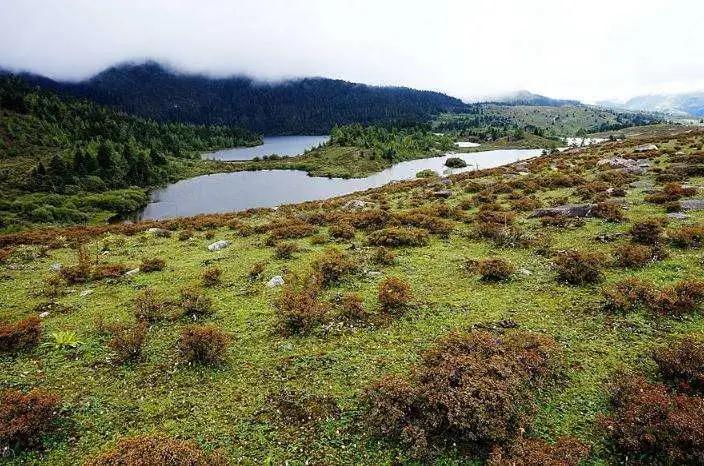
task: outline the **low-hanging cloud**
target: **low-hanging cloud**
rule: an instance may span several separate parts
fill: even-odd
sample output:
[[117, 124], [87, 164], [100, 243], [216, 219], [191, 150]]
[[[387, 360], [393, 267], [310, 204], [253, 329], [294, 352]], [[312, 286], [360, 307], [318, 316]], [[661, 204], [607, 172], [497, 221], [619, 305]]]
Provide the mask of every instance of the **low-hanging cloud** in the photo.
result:
[[521, 0], [468, 1], [456, 0], [300, 0], [198, 0], [0, 0], [0, 67], [30, 71], [62, 79], [83, 79], [113, 64], [129, 60], [156, 59], [182, 70], [217, 75], [245, 74], [267, 80], [301, 76], [323, 76], [375, 84], [393, 84], [443, 91], [466, 99], [524, 89], [556, 97], [585, 99], [622, 98], [641, 93], [674, 92], [704, 88], [704, 46], [697, 36], [704, 13], [704, 2], [693, 0], [592, 1], [587, 4], [552, 0], [528, 2]]

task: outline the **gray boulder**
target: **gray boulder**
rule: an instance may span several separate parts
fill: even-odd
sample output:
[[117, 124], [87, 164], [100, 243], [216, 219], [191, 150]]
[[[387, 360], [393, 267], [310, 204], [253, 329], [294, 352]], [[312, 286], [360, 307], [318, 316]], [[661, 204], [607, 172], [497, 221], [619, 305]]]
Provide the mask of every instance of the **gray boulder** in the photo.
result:
[[266, 284], [267, 287], [271, 288], [279, 286], [283, 286], [285, 283], [283, 277], [279, 275], [272, 277]]
[[680, 205], [683, 210], [689, 210], [693, 211], [704, 210], [704, 199], [685, 199], [680, 201]]
[[230, 241], [226, 240], [220, 240], [211, 244], [207, 247], [209, 251], [218, 251], [223, 249], [229, 246], [230, 245]]
[[658, 149], [657, 145], [653, 144], [646, 144], [637, 147], [633, 150], [636, 152], [646, 152], [655, 150], [659, 150]]
[[593, 204], [582, 204], [580, 205], [566, 205], [550, 208], [543, 208], [534, 210], [530, 217], [540, 217], [564, 215], [564, 216], [581, 218], [592, 217]]

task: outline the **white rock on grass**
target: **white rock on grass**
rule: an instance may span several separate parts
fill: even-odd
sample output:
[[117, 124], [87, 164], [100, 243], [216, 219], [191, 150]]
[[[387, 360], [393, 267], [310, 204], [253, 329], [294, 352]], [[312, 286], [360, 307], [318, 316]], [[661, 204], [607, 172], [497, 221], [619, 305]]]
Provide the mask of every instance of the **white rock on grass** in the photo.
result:
[[207, 247], [209, 251], [218, 251], [223, 249], [229, 246], [230, 245], [230, 241], [226, 240], [220, 240], [211, 244]]
[[130, 277], [135, 275], [140, 272], [140, 270], [139, 268], [135, 268], [128, 271], [124, 274], [125, 276]]
[[91, 289], [86, 289], [88, 290], [81, 291], [79, 294], [80, 297], [85, 297], [90, 295], [95, 291]]
[[267, 287], [271, 288], [284, 285], [285, 283], [283, 277], [279, 275], [272, 277], [266, 284]]

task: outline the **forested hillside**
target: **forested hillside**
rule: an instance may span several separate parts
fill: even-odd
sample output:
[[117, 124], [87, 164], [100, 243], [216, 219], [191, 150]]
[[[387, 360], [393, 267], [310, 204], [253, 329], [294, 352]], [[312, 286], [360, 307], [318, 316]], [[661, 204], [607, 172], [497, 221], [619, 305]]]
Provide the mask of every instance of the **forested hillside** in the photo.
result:
[[333, 126], [353, 123], [370, 124], [415, 121], [426, 121], [438, 113], [465, 109], [465, 105], [458, 99], [440, 93], [400, 87], [379, 87], [323, 78], [306, 78], [273, 83], [265, 83], [241, 76], [221, 78], [176, 73], [154, 62], [135, 65], [123, 65], [112, 67], [87, 80], [76, 83], [58, 82], [36, 76], [25, 76], [31, 81], [49, 88], [93, 100], [102, 104], [112, 105], [133, 114], [164, 121], [240, 126], [264, 134], [326, 134]]

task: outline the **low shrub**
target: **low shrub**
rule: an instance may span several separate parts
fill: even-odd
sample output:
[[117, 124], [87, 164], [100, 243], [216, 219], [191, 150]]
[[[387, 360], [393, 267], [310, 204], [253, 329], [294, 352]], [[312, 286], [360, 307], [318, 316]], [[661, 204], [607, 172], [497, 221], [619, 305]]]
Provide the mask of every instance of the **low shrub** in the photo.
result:
[[605, 299], [604, 310], [611, 313], [628, 313], [636, 310], [650, 302], [655, 292], [653, 285], [645, 281], [634, 278], [628, 278], [603, 291]]
[[683, 395], [673, 396], [664, 385], [650, 383], [642, 377], [632, 376], [621, 376], [613, 389], [610, 405], [610, 414], [601, 417], [600, 423], [604, 428], [611, 446], [617, 456], [624, 460], [637, 459], [644, 464], [701, 464], [704, 455], [704, 398]]
[[344, 318], [351, 320], [363, 320], [366, 316], [366, 312], [364, 308], [363, 298], [358, 293], [346, 293], [341, 297], [340, 302], [342, 312], [341, 313]]
[[260, 261], [253, 264], [248, 273], [249, 279], [253, 281], [261, 277], [266, 268], [266, 263], [262, 261]]
[[319, 289], [316, 283], [312, 282], [304, 285], [298, 288], [290, 284], [284, 285], [281, 294], [276, 303], [277, 317], [279, 330], [285, 335], [302, 334], [307, 333], [315, 327], [323, 322], [327, 311], [326, 307], [317, 297]]
[[633, 224], [629, 232], [633, 242], [640, 244], [653, 245], [660, 242], [663, 231], [662, 221], [655, 219], [650, 219], [645, 221], [636, 223]]
[[222, 270], [217, 267], [210, 267], [204, 270], [202, 274], [201, 279], [203, 286], [207, 287], [211, 287], [216, 286], [221, 283]]
[[84, 283], [90, 280], [92, 267], [92, 262], [86, 248], [82, 245], [77, 249], [78, 258], [78, 262], [76, 265], [68, 266], [64, 266], [60, 268], [59, 272], [62, 277], [67, 283], [72, 284]]
[[686, 337], [672, 344], [659, 348], [653, 352], [653, 358], [657, 364], [661, 377], [682, 391], [688, 392], [695, 391], [701, 393], [704, 389], [704, 343], [700, 340], [696, 339], [692, 336], [686, 336]]
[[623, 209], [621, 205], [611, 202], [600, 202], [593, 206], [591, 211], [594, 216], [601, 219], [605, 220], [609, 222], [619, 222], [623, 221], [625, 217]]
[[653, 261], [655, 255], [652, 247], [646, 245], [636, 244], [621, 244], [614, 248], [615, 264], [620, 267], [641, 267], [646, 265]]
[[410, 286], [407, 281], [397, 277], [390, 277], [379, 283], [378, 290], [378, 300], [383, 311], [393, 313], [401, 311], [413, 298]]
[[411, 227], [390, 227], [372, 232], [368, 235], [368, 244], [376, 246], [392, 247], [407, 246], [426, 246], [429, 242], [429, 235], [427, 230]]
[[91, 280], [98, 280], [105, 279], [109, 278], [114, 279], [122, 277], [127, 270], [127, 267], [123, 264], [98, 264], [93, 266], [90, 276]]
[[157, 271], [162, 271], [165, 267], [166, 264], [164, 260], [160, 258], [150, 258], [148, 259], [143, 259], [140, 265], [140, 271], [146, 273]]
[[36, 316], [32, 316], [11, 324], [0, 324], [0, 352], [11, 352], [28, 349], [37, 346], [40, 340], [42, 333], [42, 327], [40, 319]]
[[184, 314], [192, 316], [205, 316], [213, 314], [212, 301], [209, 297], [205, 296], [197, 290], [185, 288], [180, 291], [180, 304]]
[[667, 230], [667, 236], [673, 246], [680, 248], [700, 248], [704, 242], [704, 226], [698, 225], [691, 226], [682, 226], [678, 228]]
[[372, 256], [372, 260], [375, 264], [384, 265], [390, 265], [394, 264], [396, 260], [396, 256], [395, 252], [387, 248], [382, 246], [383, 247], [376, 248]]
[[491, 447], [507, 445], [516, 439], [528, 421], [534, 404], [536, 391], [555, 377], [561, 366], [560, 351], [553, 339], [536, 334], [520, 332], [497, 336], [485, 331], [474, 331], [470, 333], [453, 332], [421, 355], [421, 360], [408, 377], [387, 376], [372, 385], [366, 392], [367, 421], [376, 434], [394, 439], [409, 448], [412, 456], [426, 458], [446, 447], [456, 448], [467, 454], [486, 456]]
[[665, 316], [678, 317], [696, 312], [704, 299], [704, 282], [696, 280], [682, 280], [670, 286], [658, 291], [652, 284], [633, 278], [618, 283], [612, 287], [604, 290], [605, 301], [604, 308], [607, 312], [625, 313], [644, 308], [651, 312]]
[[191, 363], [212, 364], [219, 364], [225, 359], [230, 340], [229, 335], [214, 325], [189, 325], [181, 331], [178, 343], [178, 349], [183, 358]]
[[276, 222], [269, 226], [268, 232], [269, 236], [266, 243], [273, 246], [277, 241], [285, 239], [295, 239], [309, 236], [315, 232], [315, 227], [308, 223], [294, 219], [284, 221]]
[[21, 449], [40, 445], [42, 436], [54, 429], [54, 423], [57, 417], [59, 397], [43, 390], [35, 389], [26, 393], [16, 390], [5, 390], [0, 395], [0, 452], [6, 448]]
[[177, 237], [179, 241], [186, 241], [191, 238], [194, 234], [193, 230], [187, 229], [186, 230], [182, 230], [178, 233], [178, 237]]
[[578, 439], [571, 437], [560, 437], [553, 445], [541, 439], [522, 438], [505, 448], [497, 447], [493, 449], [487, 461], [486, 466], [578, 466], [588, 456], [590, 448]]
[[314, 275], [321, 285], [325, 286], [339, 281], [345, 275], [354, 272], [357, 268], [356, 264], [342, 252], [335, 248], [327, 248], [323, 253], [313, 260], [312, 267]]
[[564, 228], [574, 228], [579, 227], [584, 225], [584, 220], [580, 218], [567, 216], [568, 215], [550, 215], [548, 216], [544, 216], [540, 218], [540, 222], [543, 227]]
[[280, 259], [290, 259], [299, 249], [298, 245], [293, 242], [286, 242], [282, 241], [275, 244], [275, 256]]
[[340, 222], [330, 226], [329, 231], [330, 235], [334, 238], [341, 239], [354, 239], [356, 231], [354, 227], [348, 223]]
[[217, 453], [208, 454], [192, 441], [169, 438], [161, 435], [142, 435], [123, 438], [119, 440], [114, 448], [105, 451], [87, 462], [87, 466], [186, 466], [226, 466], [228, 463], [224, 457]]
[[143, 320], [134, 325], [114, 325], [110, 326], [109, 330], [113, 337], [108, 341], [107, 345], [116, 353], [117, 361], [122, 362], [137, 361], [141, 359], [143, 349], [146, 343], [147, 333], [147, 324]]
[[134, 299], [134, 315], [137, 320], [152, 323], [166, 318], [166, 312], [167, 304], [163, 299], [158, 296], [154, 290], [150, 288], [146, 288], [138, 294]]
[[479, 261], [477, 265], [477, 269], [483, 280], [490, 281], [503, 281], [509, 279], [516, 269], [510, 262], [502, 258], [486, 258]]
[[558, 274], [558, 279], [574, 285], [579, 285], [589, 283], [595, 283], [599, 281], [603, 278], [602, 270], [603, 256], [597, 253], [585, 252], [574, 250], [561, 251], [554, 260], [554, 264]]

